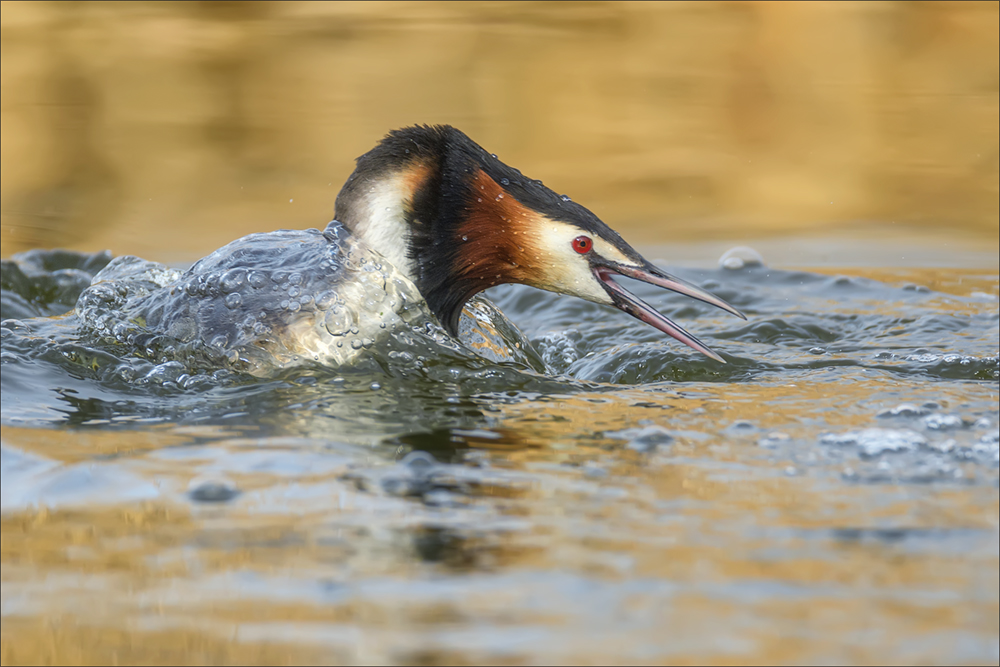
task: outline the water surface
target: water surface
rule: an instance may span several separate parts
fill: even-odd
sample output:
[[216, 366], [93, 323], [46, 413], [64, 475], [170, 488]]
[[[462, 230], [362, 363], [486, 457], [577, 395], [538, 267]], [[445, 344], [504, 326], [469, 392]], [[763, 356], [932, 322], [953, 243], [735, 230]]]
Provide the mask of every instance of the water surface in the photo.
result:
[[746, 311], [748, 322], [646, 285], [632, 283], [637, 294], [707, 341], [729, 362], [718, 365], [614, 310], [514, 285], [491, 290], [500, 346], [521, 346], [522, 356], [500, 362], [404, 326], [411, 349], [391, 339], [370, 345], [351, 368], [289, 368], [262, 378], [175, 351], [169, 356], [92, 331], [70, 308], [110, 256], [35, 251], [3, 263], [3, 578], [4, 660], [129, 661], [540, 662], [784, 661], [788, 662], [995, 661], [998, 653], [998, 284], [995, 270], [936, 269], [791, 271], [728, 258], [720, 268], [670, 268]]

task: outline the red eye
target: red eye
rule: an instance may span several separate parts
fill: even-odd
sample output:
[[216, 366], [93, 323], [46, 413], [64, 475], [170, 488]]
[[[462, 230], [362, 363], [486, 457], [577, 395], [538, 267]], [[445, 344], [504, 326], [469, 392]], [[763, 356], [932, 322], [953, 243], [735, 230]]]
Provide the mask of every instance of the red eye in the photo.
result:
[[575, 238], [572, 243], [573, 249], [580, 254], [587, 254], [592, 248], [592, 241], [590, 237], [582, 235]]

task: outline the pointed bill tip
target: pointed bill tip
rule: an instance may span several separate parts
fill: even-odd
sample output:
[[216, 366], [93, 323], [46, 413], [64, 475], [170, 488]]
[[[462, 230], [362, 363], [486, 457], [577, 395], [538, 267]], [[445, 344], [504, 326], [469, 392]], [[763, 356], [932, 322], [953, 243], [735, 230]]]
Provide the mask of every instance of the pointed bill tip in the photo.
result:
[[654, 309], [646, 303], [623, 288], [615, 282], [609, 273], [598, 271], [596, 274], [599, 280], [605, 285], [611, 296], [614, 305], [625, 312], [650, 325], [708, 357], [723, 364], [727, 363], [723, 358], [697, 338]]

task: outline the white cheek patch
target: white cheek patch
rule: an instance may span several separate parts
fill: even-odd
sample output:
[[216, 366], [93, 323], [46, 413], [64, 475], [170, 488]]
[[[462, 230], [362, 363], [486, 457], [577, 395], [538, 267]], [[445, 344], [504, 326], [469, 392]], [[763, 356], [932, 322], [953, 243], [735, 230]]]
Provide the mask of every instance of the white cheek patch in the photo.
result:
[[613, 303], [607, 292], [591, 270], [587, 255], [576, 252], [573, 246], [573, 240], [582, 235], [587, 236], [593, 240], [593, 251], [609, 260], [629, 264], [634, 264], [616, 248], [605, 240], [582, 232], [578, 227], [557, 221], [542, 219], [537, 222], [538, 231], [535, 235], [536, 249], [539, 254], [537, 261], [540, 271], [544, 277], [544, 282], [535, 286], [552, 291], [579, 297], [594, 302], [609, 305]]
[[368, 193], [362, 199], [362, 213], [359, 217], [363, 222], [357, 226], [354, 232], [363, 239], [368, 246], [378, 252], [391, 262], [399, 270], [412, 281], [415, 275], [411, 261], [407, 255], [407, 251], [409, 243], [405, 218], [405, 204], [412, 196], [407, 180], [408, 175], [404, 172], [387, 179], [373, 182]]

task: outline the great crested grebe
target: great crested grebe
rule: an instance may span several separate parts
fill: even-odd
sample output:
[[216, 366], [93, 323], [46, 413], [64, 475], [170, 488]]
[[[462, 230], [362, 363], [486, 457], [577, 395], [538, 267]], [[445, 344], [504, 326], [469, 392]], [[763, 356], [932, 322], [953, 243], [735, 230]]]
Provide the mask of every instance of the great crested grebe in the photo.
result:
[[[310, 357], [321, 362], [342, 363], [351, 359], [345, 336], [358, 348], [361, 340], [372, 340], [415, 304], [432, 313], [451, 336], [457, 337], [462, 309], [475, 294], [499, 284], [518, 283], [615, 307], [720, 362], [726, 362], [706, 345], [615, 282], [616, 275], [633, 278], [706, 302], [746, 320], [742, 313], [724, 301], [691, 284], [667, 274], [648, 262], [591, 211], [509, 167], [452, 126], [413, 126], [390, 132], [374, 149], [361, 156], [335, 201], [335, 220], [324, 230], [280, 231], [243, 237], [205, 257], [185, 272], [167, 275], [124, 310], [146, 328], [182, 341], [200, 340], [238, 356], [248, 348], [281, 349], [280, 357]], [[132, 258], [117, 258], [116, 272]], [[86, 292], [76, 310], [86, 310]]]

